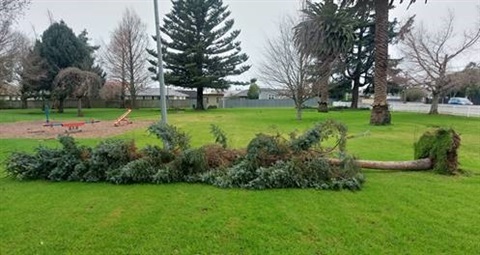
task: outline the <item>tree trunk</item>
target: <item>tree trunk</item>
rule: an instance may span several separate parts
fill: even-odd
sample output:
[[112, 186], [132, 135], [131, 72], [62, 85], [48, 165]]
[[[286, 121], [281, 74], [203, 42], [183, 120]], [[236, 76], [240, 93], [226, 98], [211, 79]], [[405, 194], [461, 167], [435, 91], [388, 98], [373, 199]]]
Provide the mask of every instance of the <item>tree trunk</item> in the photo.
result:
[[82, 98], [78, 98], [77, 101], [77, 117], [83, 117], [82, 108]]
[[134, 86], [134, 81], [131, 81], [129, 86], [130, 94], [131, 99], [130, 97], [131, 106], [129, 108], [133, 109], [137, 109], [136, 98], [136, 90]]
[[358, 108], [359, 94], [360, 81], [360, 77], [355, 77], [354, 82], [354, 84], [352, 90], [352, 98], [351, 107], [352, 109], [356, 109]]
[[429, 114], [434, 114], [432, 115], [438, 114], [438, 107], [439, 99], [440, 95], [437, 93], [432, 93], [432, 100], [430, 109]]
[[[433, 168], [433, 164], [431, 159], [427, 158], [423, 159], [409, 161], [381, 161], [359, 160], [354, 160], [360, 167], [369, 169], [390, 170], [429, 170]], [[328, 159], [329, 163], [333, 165], [340, 165], [342, 160], [337, 159]]]
[[59, 113], [63, 113], [64, 111], [64, 99], [59, 99], [58, 102], [58, 108], [57, 112]]
[[28, 107], [28, 102], [27, 98], [23, 98], [22, 96], [21, 101], [22, 102], [21, 107], [23, 109], [27, 109]]
[[387, 103], [387, 78], [388, 56], [388, 14], [389, 10], [388, 1], [384, 0], [375, 0], [375, 62], [374, 85], [374, 100], [371, 115], [370, 124], [377, 125], [387, 125], [391, 123], [391, 118]]
[[198, 110], [205, 110], [203, 102], [203, 92], [204, 88], [203, 87], [199, 87], [198, 89], [197, 87], [197, 101], [196, 99], [197, 103], [195, 109]]
[[298, 120], [302, 120], [302, 104], [297, 104], [296, 102], [296, 119]]
[[[330, 64], [328, 63], [326, 64], [322, 64], [320, 74], [321, 75], [320, 82], [320, 93], [319, 97], [320, 99], [318, 103], [318, 112], [328, 112], [328, 108], [329, 90], [328, 83], [330, 75]], [[328, 62], [328, 60], [325, 61]]]

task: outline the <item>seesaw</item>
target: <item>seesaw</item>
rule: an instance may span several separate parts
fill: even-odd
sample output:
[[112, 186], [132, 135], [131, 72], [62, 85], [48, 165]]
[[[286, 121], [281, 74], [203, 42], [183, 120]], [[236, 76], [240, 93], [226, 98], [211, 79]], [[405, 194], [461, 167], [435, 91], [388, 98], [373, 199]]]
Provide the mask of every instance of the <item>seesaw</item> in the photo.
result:
[[95, 120], [89, 120], [91, 121], [75, 122], [60, 122], [54, 123], [56, 122], [51, 122], [43, 124], [44, 127], [50, 127], [59, 126], [67, 128], [65, 131], [65, 132], [70, 133], [74, 133], [83, 131], [79, 128], [82, 126], [86, 124], [92, 124], [100, 122], [101, 121]]

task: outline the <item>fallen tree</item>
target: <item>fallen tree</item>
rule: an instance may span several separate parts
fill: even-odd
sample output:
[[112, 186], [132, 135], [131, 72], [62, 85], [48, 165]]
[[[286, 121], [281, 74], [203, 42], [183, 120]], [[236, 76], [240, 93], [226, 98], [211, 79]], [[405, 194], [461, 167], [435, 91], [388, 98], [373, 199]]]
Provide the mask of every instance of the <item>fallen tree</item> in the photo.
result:
[[[383, 161], [361, 160], [355, 160], [355, 162], [359, 167], [369, 169], [392, 170], [409, 170], [416, 171], [427, 170], [432, 169], [432, 160], [429, 158], [422, 159], [409, 161]], [[329, 159], [329, 163], [335, 165], [340, 165], [342, 160], [332, 158]]]
[[[96, 147], [79, 146], [72, 137], [64, 136], [59, 138], [61, 148], [38, 147], [33, 154], [22, 152], [13, 152], [7, 160], [6, 172], [19, 179], [39, 179], [55, 181], [109, 182], [117, 184], [148, 183], [158, 184], [180, 182], [208, 184], [224, 188], [268, 189], [275, 188], [308, 188], [341, 190], [339, 189], [360, 190], [365, 180], [361, 168], [405, 170], [432, 170], [437, 173], [455, 175], [458, 171], [457, 150], [460, 144], [460, 137], [451, 129], [438, 129], [425, 133], [415, 145], [415, 161], [387, 162], [363, 160], [357, 160], [346, 153], [347, 129], [343, 124], [333, 121], [327, 121], [316, 125], [299, 136], [292, 133], [288, 139], [279, 134], [274, 135], [258, 134], [253, 138], [245, 149], [228, 149], [226, 135], [219, 127], [213, 126], [211, 131], [217, 144], [205, 145], [199, 148], [190, 148], [190, 136], [174, 127], [160, 123], [149, 126], [149, 132], [169, 145], [167, 149], [163, 149], [158, 146], [148, 146], [138, 151], [133, 140], [108, 139], [100, 142]], [[321, 144], [328, 139], [330, 147]], [[332, 155], [338, 155], [337, 159], [332, 159]]]
[[[355, 160], [355, 163], [361, 168], [385, 170], [398, 170], [411, 171], [432, 170], [438, 173], [451, 175], [459, 173], [458, 164], [458, 156], [457, 151], [460, 145], [460, 136], [452, 129], [446, 129], [440, 128], [433, 131], [426, 132], [414, 146], [415, 148], [415, 160], [409, 161], [383, 161], [361, 160]], [[342, 161], [338, 159], [330, 158], [329, 163], [333, 165], [338, 165], [342, 164]]]

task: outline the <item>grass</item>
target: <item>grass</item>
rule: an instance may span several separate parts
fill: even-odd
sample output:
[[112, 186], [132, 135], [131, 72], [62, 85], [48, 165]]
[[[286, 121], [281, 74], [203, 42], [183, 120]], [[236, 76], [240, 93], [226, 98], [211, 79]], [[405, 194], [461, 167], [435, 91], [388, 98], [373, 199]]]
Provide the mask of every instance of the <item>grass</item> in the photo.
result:
[[[286, 134], [296, 129], [302, 131], [327, 117], [346, 123], [350, 133], [360, 136], [348, 141], [348, 150], [361, 158], [383, 160], [409, 160], [413, 158], [413, 143], [426, 130], [434, 126], [454, 127], [462, 136], [460, 155], [461, 167], [469, 172], [469, 176], [447, 177], [425, 172], [401, 172], [365, 171], [367, 182], [361, 192], [341, 192], [306, 190], [283, 190], [253, 191], [233, 189], [227, 190], [207, 186], [186, 184], [117, 186], [109, 184], [57, 183], [40, 181], [20, 182], [7, 177], [0, 178], [0, 254], [427, 254], [476, 254], [480, 248], [479, 212], [480, 208], [480, 119], [448, 116], [433, 116], [408, 113], [393, 113], [393, 125], [386, 127], [373, 127], [368, 124], [369, 111], [330, 112], [327, 116], [308, 110], [303, 121], [294, 121], [294, 111], [290, 109], [220, 109], [201, 113], [190, 111], [169, 114], [169, 121], [190, 133], [195, 146], [213, 141], [208, 129], [211, 123], [217, 124], [228, 133], [232, 147], [244, 147], [257, 132], [279, 132]], [[50, 146], [56, 143], [51, 140], [42, 141], [31, 139], [0, 139], [0, 161], [12, 150], [30, 150], [40, 143]], [[2, 111], [0, 113], [0, 122], [41, 119], [43, 114], [38, 111]], [[114, 119], [124, 111], [120, 109], [86, 109], [86, 117], [104, 120]], [[142, 129], [126, 133], [122, 137], [135, 139], [140, 146], [159, 142]], [[132, 112], [132, 119], [158, 119], [159, 110], [142, 110]], [[74, 118], [75, 110], [70, 108], [66, 114], [55, 118]], [[92, 139], [82, 139], [80, 143], [93, 144], [99, 141]]]

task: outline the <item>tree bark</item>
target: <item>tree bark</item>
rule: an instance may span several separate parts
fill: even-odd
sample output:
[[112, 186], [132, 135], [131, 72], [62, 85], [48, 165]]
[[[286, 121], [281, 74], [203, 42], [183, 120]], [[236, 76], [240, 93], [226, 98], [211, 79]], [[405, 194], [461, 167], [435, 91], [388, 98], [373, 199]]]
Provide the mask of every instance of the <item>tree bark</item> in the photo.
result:
[[77, 117], [83, 117], [82, 108], [82, 98], [78, 98], [77, 101]]
[[59, 113], [63, 113], [64, 111], [64, 99], [59, 99], [58, 102], [58, 108], [57, 112]]
[[[369, 169], [390, 170], [410, 170], [414, 171], [425, 170], [429, 170], [433, 168], [433, 164], [431, 159], [427, 158], [423, 159], [409, 161], [382, 161], [360, 160], [354, 160], [360, 167]], [[340, 165], [342, 160], [337, 159], [328, 159], [329, 163], [333, 165]]]
[[22, 104], [21, 108], [23, 109], [27, 109], [28, 107], [28, 102], [27, 98], [22, 97], [21, 100], [22, 103], [21, 106]]
[[298, 120], [302, 120], [302, 105], [296, 105], [296, 119]]
[[438, 107], [439, 99], [440, 95], [437, 93], [432, 93], [432, 100], [430, 109], [429, 114], [436, 115], [434, 114], [438, 114]]
[[388, 1], [384, 0], [375, 0], [375, 62], [374, 85], [374, 100], [371, 115], [370, 124], [377, 125], [387, 125], [391, 123], [391, 118], [387, 103], [387, 78], [388, 56], [388, 14], [389, 10]]
[[198, 89], [197, 87], [197, 104], [195, 108], [197, 110], [205, 110], [203, 102], [203, 92], [204, 88], [203, 87], [199, 87]]
[[[321, 75], [320, 82], [320, 88], [318, 107], [318, 112], [328, 112], [328, 108], [329, 90], [328, 83], [330, 75], [330, 64], [326, 63], [327, 64], [322, 64], [320, 74]], [[326, 60], [326, 62], [330, 61]]]
[[356, 109], [358, 108], [359, 94], [360, 81], [360, 77], [355, 77], [354, 82], [354, 84], [352, 90], [352, 98], [351, 107], [349, 108]]

